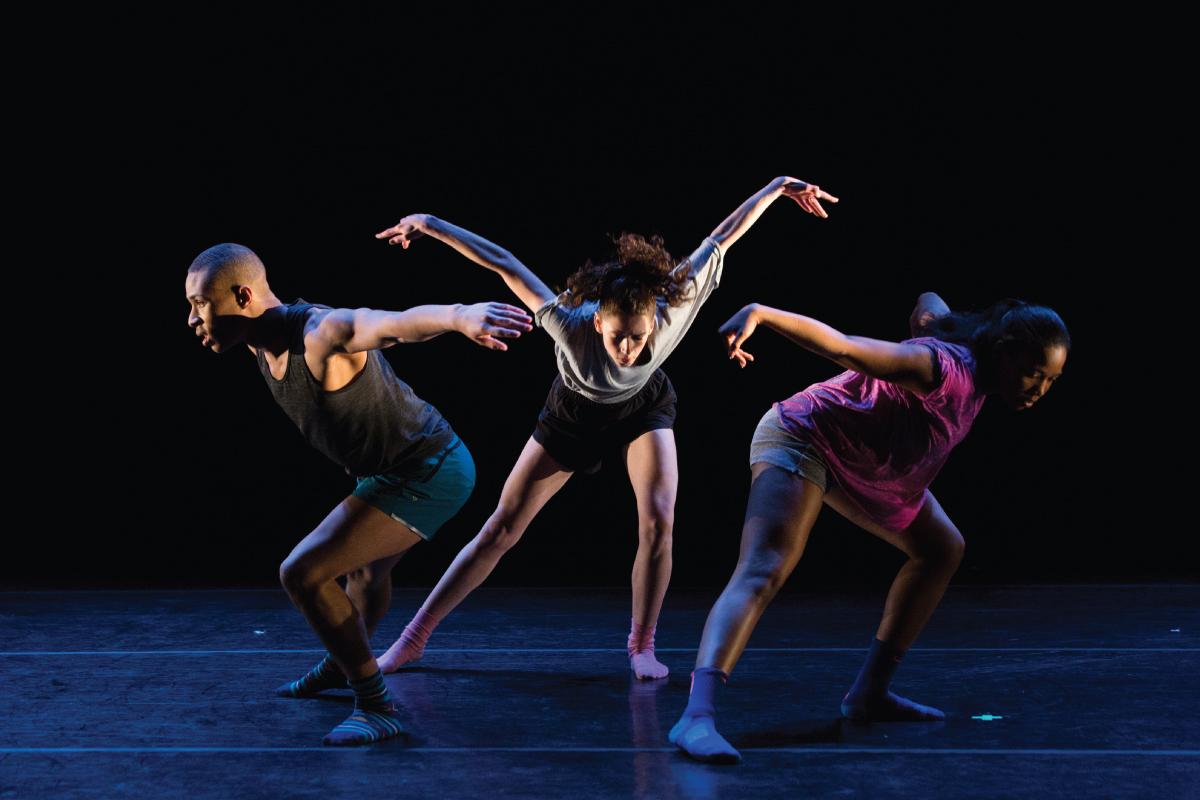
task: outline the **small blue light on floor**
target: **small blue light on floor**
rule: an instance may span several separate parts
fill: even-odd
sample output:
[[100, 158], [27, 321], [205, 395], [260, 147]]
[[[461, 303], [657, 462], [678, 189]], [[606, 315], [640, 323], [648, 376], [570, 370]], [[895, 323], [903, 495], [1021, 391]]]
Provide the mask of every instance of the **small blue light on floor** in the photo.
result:
[[257, 635], [265, 634], [265, 631], [261, 630], [256, 630], [253, 632]]
[[1003, 719], [1003, 716], [995, 716], [989, 713], [984, 713], [986, 714], [970, 717], [973, 719], [977, 719], [985, 721], [989, 721], [999, 719]]

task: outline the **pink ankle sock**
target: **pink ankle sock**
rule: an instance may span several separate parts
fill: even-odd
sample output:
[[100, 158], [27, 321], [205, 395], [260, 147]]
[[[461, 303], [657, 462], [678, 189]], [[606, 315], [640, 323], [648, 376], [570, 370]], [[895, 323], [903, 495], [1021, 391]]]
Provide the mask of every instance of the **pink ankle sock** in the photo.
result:
[[430, 635], [439, 623], [437, 619], [423, 610], [419, 610], [412, 620], [406, 627], [401, 636], [401, 640], [407, 640], [406, 644], [419, 654], [423, 652], [424, 647]]
[[654, 637], [656, 626], [643, 626], [638, 624], [635, 620], [631, 620], [631, 631], [627, 642], [628, 652], [631, 657], [640, 652], [649, 650], [653, 654], [654, 646]]
[[631, 632], [628, 639], [627, 646], [631, 662], [631, 667], [639, 679], [657, 679], [666, 677], [669, 673], [668, 668], [660, 663], [655, 656], [654, 649], [654, 637], [656, 626], [641, 626], [635, 620], [631, 620]]
[[415, 617], [406, 627], [399, 638], [378, 661], [380, 667], [385, 673], [392, 672], [402, 665], [420, 659], [423, 654], [424, 647], [429, 637], [438, 624], [438, 620], [423, 610], [419, 610]]

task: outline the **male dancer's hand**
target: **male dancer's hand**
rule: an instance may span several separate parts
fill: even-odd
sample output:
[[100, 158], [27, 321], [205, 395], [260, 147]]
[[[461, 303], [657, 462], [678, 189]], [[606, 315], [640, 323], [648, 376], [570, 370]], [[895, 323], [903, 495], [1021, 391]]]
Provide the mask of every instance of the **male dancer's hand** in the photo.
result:
[[793, 178], [783, 178], [782, 194], [793, 199], [803, 208], [807, 211], [823, 218], [828, 218], [828, 216], [818, 200], [825, 200], [835, 203], [839, 202], [837, 198], [821, 190], [818, 186], [806, 183]]
[[523, 332], [532, 330], [532, 317], [519, 307], [497, 302], [485, 302], [458, 308], [454, 314], [456, 330], [481, 345], [496, 350], [507, 350], [507, 345], [495, 337], [516, 338]]

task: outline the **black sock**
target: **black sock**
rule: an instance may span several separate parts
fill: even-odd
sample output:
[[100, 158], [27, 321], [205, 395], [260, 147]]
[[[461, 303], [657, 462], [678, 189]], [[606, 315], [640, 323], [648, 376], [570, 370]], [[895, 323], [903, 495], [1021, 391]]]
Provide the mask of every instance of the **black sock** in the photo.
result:
[[905, 652], [877, 638], [873, 638], [867, 658], [856, 680], [847, 694], [847, 698], [856, 698], [866, 694], [887, 694], [893, 676]]
[[896, 695], [889, 690], [891, 680], [905, 652], [874, 637], [868, 656], [856, 680], [841, 704], [842, 715], [852, 719], [867, 721], [935, 721], [944, 719], [944, 713], [931, 707], [921, 705]]

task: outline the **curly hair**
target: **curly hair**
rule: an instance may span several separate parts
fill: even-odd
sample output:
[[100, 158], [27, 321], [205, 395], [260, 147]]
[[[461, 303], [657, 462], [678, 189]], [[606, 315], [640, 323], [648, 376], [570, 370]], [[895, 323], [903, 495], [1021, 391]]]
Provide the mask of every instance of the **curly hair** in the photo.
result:
[[677, 265], [663, 245], [662, 237], [656, 235], [647, 240], [640, 235], [624, 232], [613, 240], [617, 248], [610, 261], [600, 264], [587, 263], [567, 279], [567, 287], [570, 293], [563, 303], [568, 307], [577, 307], [585, 302], [599, 301], [601, 313], [618, 313], [628, 315], [640, 315], [654, 312], [660, 298], [669, 306], [676, 307], [685, 302], [691, 270], [687, 261]]

